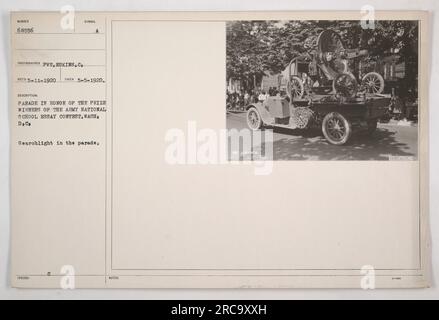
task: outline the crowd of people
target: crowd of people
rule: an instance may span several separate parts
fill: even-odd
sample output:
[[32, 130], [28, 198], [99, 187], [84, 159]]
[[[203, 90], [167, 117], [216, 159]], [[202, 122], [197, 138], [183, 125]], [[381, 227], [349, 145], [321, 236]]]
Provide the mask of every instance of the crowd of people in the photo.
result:
[[263, 90], [257, 91], [258, 90], [235, 91], [231, 92], [227, 91], [226, 104], [227, 102], [227, 109], [244, 110], [246, 106], [253, 103], [262, 102], [266, 100], [270, 96], [284, 96], [285, 92], [278, 89], [274, 87], [270, 87], [268, 91]]

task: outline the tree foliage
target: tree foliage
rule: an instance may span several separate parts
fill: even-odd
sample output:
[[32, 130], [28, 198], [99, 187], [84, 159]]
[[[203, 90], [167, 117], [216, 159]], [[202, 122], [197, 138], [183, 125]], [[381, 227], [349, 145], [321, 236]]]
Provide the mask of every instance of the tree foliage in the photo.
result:
[[417, 83], [418, 25], [416, 21], [375, 21], [375, 29], [363, 29], [358, 21], [314, 21], [310, 20], [302, 21], [235, 21], [227, 23], [227, 77], [240, 80], [248, 84], [260, 79], [266, 73], [277, 73], [284, 69], [295, 56], [311, 52], [316, 49], [316, 39], [321, 32], [327, 29], [335, 30], [340, 36], [346, 48], [368, 49], [369, 55], [364, 59], [365, 65], [374, 63], [393, 52], [398, 52], [400, 59], [406, 63], [406, 87], [415, 87]]

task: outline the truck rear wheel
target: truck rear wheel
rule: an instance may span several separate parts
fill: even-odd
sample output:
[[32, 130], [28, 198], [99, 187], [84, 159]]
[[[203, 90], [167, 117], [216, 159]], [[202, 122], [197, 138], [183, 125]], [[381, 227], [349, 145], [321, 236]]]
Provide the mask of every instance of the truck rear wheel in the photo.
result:
[[332, 112], [327, 114], [324, 118], [322, 122], [322, 131], [327, 141], [334, 145], [341, 145], [345, 144], [348, 140], [352, 132], [352, 127], [348, 120], [341, 114], [337, 112]]

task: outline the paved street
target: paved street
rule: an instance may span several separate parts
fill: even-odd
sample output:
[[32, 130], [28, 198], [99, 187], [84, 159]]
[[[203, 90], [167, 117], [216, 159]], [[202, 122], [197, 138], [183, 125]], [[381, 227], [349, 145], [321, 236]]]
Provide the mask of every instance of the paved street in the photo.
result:
[[[338, 146], [332, 145], [327, 142], [319, 130], [295, 130], [280, 128], [272, 128], [274, 132], [273, 159], [276, 160], [389, 160], [389, 156], [404, 160], [417, 157], [418, 147], [417, 149], [418, 130], [417, 126], [404, 126], [393, 124], [378, 124], [377, 131], [371, 136], [361, 132], [354, 133], [346, 145]], [[239, 130], [243, 128], [247, 128], [245, 113], [227, 113], [227, 129], [235, 128]]]

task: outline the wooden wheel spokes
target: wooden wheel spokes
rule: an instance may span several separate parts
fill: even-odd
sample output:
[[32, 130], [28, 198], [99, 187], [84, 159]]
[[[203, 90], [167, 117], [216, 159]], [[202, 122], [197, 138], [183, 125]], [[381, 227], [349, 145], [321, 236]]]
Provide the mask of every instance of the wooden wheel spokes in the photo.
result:
[[304, 93], [304, 86], [301, 79], [296, 76], [293, 76], [291, 80], [291, 94], [293, 99], [297, 99], [302, 97]]
[[345, 136], [346, 132], [346, 128], [343, 123], [343, 122], [339, 120], [341, 119], [333, 118], [328, 121], [327, 126], [328, 132], [334, 140], [340, 140]]
[[247, 122], [250, 129], [254, 130], [258, 130], [261, 126], [261, 121], [262, 121], [257, 111], [253, 108], [249, 110], [247, 116]]
[[351, 125], [344, 115], [337, 112], [329, 112], [324, 118], [322, 124], [322, 131], [327, 141], [335, 145], [341, 145], [345, 144], [348, 140], [352, 132]]
[[364, 76], [362, 80], [362, 84], [365, 88], [368, 93], [378, 94], [382, 92], [384, 88], [384, 80], [382, 76], [378, 73], [374, 72], [370, 72]]
[[367, 86], [369, 90], [373, 93], [377, 93], [379, 91], [380, 83], [379, 79], [375, 76], [371, 76], [367, 81]]
[[352, 74], [348, 73], [344, 73], [339, 75], [338, 75], [336, 79], [334, 81], [334, 88], [337, 93], [343, 96], [348, 97], [353, 97], [356, 95], [357, 91], [357, 82], [355, 78]]

